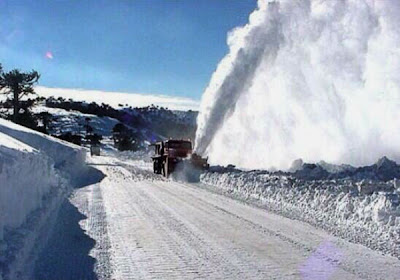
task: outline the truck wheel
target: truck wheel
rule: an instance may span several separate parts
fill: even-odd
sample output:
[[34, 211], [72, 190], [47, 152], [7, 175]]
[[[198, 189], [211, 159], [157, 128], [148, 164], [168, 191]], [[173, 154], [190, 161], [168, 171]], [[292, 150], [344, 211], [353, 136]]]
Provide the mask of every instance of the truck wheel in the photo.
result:
[[166, 177], [166, 169], [165, 168], [166, 164], [164, 161], [161, 165], [161, 172], [164, 177]]
[[157, 166], [157, 165], [156, 161], [153, 161], [153, 171], [156, 175], [158, 173]]
[[164, 175], [167, 179], [169, 175], [169, 164], [168, 160], [169, 162], [168, 158], [167, 158], [164, 164]]
[[157, 161], [156, 164], [156, 170], [157, 174], [161, 174], [162, 172], [162, 163], [159, 161]]

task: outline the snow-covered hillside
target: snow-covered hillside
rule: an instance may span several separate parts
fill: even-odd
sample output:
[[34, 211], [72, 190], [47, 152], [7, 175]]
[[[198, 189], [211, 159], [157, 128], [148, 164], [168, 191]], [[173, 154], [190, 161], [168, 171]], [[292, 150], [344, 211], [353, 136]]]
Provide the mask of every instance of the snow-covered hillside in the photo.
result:
[[159, 137], [164, 138], [189, 138], [194, 139], [196, 127], [196, 120], [198, 112], [194, 111], [181, 111], [173, 110], [153, 105], [145, 107], [125, 107], [122, 105], [116, 108], [103, 103], [102, 104], [92, 103], [78, 102], [71, 100], [48, 98], [44, 103], [46, 107], [42, 107], [42, 109], [51, 113], [47, 108], [55, 108], [67, 110], [67, 112], [80, 112], [84, 114], [89, 114], [101, 117], [106, 116], [115, 119], [136, 130], [140, 131], [141, 136], [138, 138], [144, 138], [139, 141], [152, 141], [159, 140]]
[[[49, 219], [56, 214], [59, 205], [69, 192], [70, 186], [79, 183], [80, 175], [87, 171], [85, 164], [86, 151], [79, 147], [51, 137], [25, 128], [0, 118], [0, 278], [15, 279], [17, 273], [24, 271], [28, 273], [29, 266], [34, 261], [31, 254], [38, 238], [44, 232]], [[74, 176], [74, 181], [70, 180]]]
[[89, 123], [94, 129], [93, 133], [96, 133], [103, 136], [111, 136], [113, 127], [118, 123], [118, 120], [108, 117], [99, 117], [95, 115], [91, 114], [85, 114], [78, 111], [71, 110], [69, 111], [63, 109], [46, 107], [47, 106], [34, 106], [31, 110], [35, 113], [47, 112], [53, 116], [53, 120], [50, 129], [49, 134], [60, 134], [68, 132], [82, 134], [84, 134], [85, 130], [86, 119], [89, 118], [90, 119]]

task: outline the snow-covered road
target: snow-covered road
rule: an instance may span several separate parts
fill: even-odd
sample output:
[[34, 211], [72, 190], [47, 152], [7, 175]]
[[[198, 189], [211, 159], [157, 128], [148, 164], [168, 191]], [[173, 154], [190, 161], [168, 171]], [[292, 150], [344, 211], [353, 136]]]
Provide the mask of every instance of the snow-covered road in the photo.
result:
[[[199, 185], [174, 182], [155, 175], [148, 170], [108, 157], [91, 158], [91, 165], [103, 172], [106, 176], [101, 182], [77, 189], [70, 201], [87, 218], [80, 221], [80, 225], [94, 242], [85, 241], [90, 248], [90, 258], [85, 260], [83, 256], [89, 249], [80, 254], [81, 260], [74, 266], [68, 265], [68, 269], [59, 269], [54, 261], [56, 255], [38, 262], [36, 276], [41, 279], [50, 279], [55, 276], [48, 267], [53, 267], [55, 272], [62, 271], [62, 278], [109, 279], [285, 279], [400, 279], [400, 261], [395, 258], [381, 255], [360, 245], [355, 245], [334, 237], [307, 224], [282, 217], [218, 194]], [[83, 237], [74, 241], [75, 236], [79, 235], [76, 230], [70, 234], [67, 229], [62, 235], [58, 234], [58, 242], [83, 242]], [[54, 243], [48, 251], [56, 252], [58, 247]], [[57, 251], [64, 252], [62, 248]]]

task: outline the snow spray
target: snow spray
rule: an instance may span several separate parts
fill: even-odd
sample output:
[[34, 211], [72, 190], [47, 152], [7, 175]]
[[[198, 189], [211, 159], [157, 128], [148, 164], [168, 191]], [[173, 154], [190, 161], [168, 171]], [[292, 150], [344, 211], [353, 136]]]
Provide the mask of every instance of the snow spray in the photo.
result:
[[357, 0], [333, 1], [329, 0], [273, 1], [259, 0], [257, 9], [250, 15], [248, 24], [233, 30], [228, 34], [229, 53], [220, 62], [202, 98], [199, 115], [195, 149], [197, 153], [207, 156], [212, 164], [232, 164], [244, 168], [272, 168], [287, 169], [293, 161], [300, 158], [307, 162], [316, 162], [322, 160], [333, 163], [346, 163], [356, 165], [371, 164], [384, 155], [400, 161], [400, 0]]

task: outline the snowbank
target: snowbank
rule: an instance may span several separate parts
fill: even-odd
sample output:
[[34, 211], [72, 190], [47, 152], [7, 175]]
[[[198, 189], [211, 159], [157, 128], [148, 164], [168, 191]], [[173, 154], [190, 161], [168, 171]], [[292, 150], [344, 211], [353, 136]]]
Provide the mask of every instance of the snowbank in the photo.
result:
[[43, 196], [49, 192], [51, 187], [54, 187], [60, 184], [59, 179], [53, 168], [51, 161], [43, 154], [27, 145], [20, 142], [6, 135], [0, 133], [0, 226], [0, 240], [3, 239], [5, 227], [9, 229], [16, 228], [24, 222], [28, 214], [37, 208], [41, 206]]
[[[400, 183], [396, 178], [388, 181], [376, 179], [383, 174], [387, 179], [388, 162], [383, 159], [383, 165], [378, 163], [370, 168], [362, 168], [357, 171], [346, 169], [349, 176], [345, 176], [340, 172], [335, 174], [319, 169], [308, 172], [308, 178], [325, 176], [325, 179], [299, 179], [301, 174], [304, 178], [307, 172], [285, 173], [261, 171], [243, 171], [232, 168], [214, 168], [200, 176], [201, 182], [215, 187], [228, 194], [260, 204], [270, 210], [291, 218], [304, 221], [333, 233], [346, 239], [395, 256], [400, 258], [400, 208], [399, 203]], [[380, 167], [383, 172], [378, 172], [376, 166]], [[375, 179], [367, 179], [374, 176]]]
[[83, 175], [87, 168], [85, 164], [85, 149], [25, 128], [0, 118], [0, 279], [13, 279], [18, 274], [28, 269], [27, 263], [32, 261], [32, 254], [36, 241], [46, 228], [46, 221], [56, 214], [59, 206], [68, 193], [73, 182], [69, 179], [74, 178], [74, 183], [79, 182], [79, 178], [85, 179]]
[[79, 177], [86, 171], [86, 167], [85, 163], [86, 153], [84, 149], [68, 142], [60, 140], [38, 132], [29, 129], [0, 118], [0, 132], [10, 136], [32, 147], [48, 156], [54, 163], [54, 167], [59, 170], [67, 177]]

